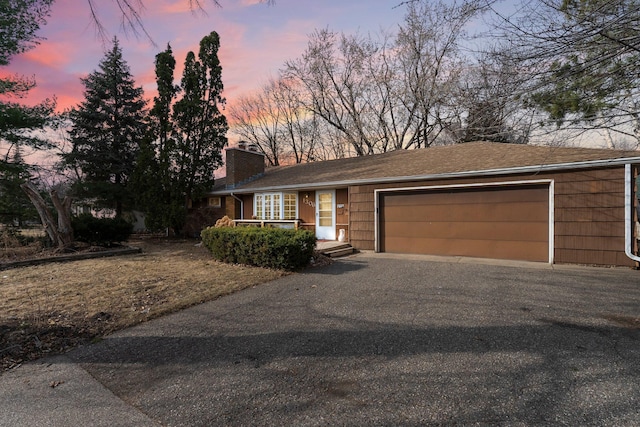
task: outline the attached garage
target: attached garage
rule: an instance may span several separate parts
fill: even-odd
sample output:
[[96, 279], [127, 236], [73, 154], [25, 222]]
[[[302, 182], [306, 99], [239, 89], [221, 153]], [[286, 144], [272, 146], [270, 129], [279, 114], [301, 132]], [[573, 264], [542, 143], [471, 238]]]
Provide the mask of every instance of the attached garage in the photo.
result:
[[210, 193], [239, 203], [240, 220], [266, 213], [254, 210], [254, 200], [261, 194], [296, 194], [296, 219], [302, 228], [314, 231], [323, 239], [321, 214], [329, 213], [329, 203], [322, 210], [316, 195], [322, 192], [336, 195], [331, 204], [331, 231], [344, 231], [345, 240], [357, 250], [383, 252], [519, 260], [563, 264], [640, 267], [640, 177], [640, 152], [599, 149], [476, 142], [413, 150], [398, 150], [381, 154], [268, 168], [252, 175], [238, 173], [248, 161], [245, 157], [261, 157], [258, 153], [240, 150], [227, 159], [227, 170], [234, 172], [224, 182], [224, 188]]
[[494, 184], [490, 186], [483, 185], [406, 188], [379, 191], [377, 196], [378, 206], [379, 251], [384, 252], [476, 257], [551, 262], [550, 231], [553, 223], [551, 214], [550, 182], [526, 182]]

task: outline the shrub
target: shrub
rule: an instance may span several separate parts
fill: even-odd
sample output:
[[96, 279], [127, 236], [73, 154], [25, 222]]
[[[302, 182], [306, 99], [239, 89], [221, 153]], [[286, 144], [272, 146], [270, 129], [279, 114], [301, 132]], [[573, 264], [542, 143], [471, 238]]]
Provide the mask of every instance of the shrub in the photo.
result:
[[307, 266], [311, 260], [315, 246], [316, 238], [312, 232], [305, 230], [294, 230], [274, 228], [239, 227], [230, 228], [226, 227], [209, 227], [202, 231], [201, 236], [204, 244], [216, 259], [224, 262], [244, 264], [276, 269], [295, 270]]
[[127, 240], [133, 231], [133, 225], [122, 218], [97, 218], [89, 214], [83, 214], [76, 217], [72, 218], [72, 224], [75, 240], [95, 245], [109, 247], [113, 245]]
[[50, 240], [45, 233], [41, 235], [37, 229], [35, 234], [28, 233], [29, 229], [21, 229], [11, 226], [6, 226], [4, 227], [0, 227], [0, 248], [6, 249], [8, 248], [31, 247], [40, 248], [47, 247]]

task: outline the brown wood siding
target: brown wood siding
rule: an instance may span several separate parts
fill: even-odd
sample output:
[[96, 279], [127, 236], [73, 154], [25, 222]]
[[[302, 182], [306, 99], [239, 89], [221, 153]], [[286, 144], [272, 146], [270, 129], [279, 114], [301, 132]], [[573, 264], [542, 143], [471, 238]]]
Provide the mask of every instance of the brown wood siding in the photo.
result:
[[536, 261], [548, 261], [549, 257], [549, 201], [548, 185], [532, 187], [528, 186], [457, 189], [383, 193], [380, 202], [380, 250], [385, 252], [433, 254]]
[[554, 174], [555, 186], [554, 210], [555, 230], [555, 262], [594, 265], [631, 265], [631, 261], [624, 253], [624, 167], [586, 170]]
[[348, 188], [342, 189], [336, 189], [336, 239], [338, 238], [340, 229], [344, 229], [345, 233], [346, 241], [349, 241], [349, 197]]
[[[633, 185], [632, 190], [634, 205], [632, 218], [634, 219], [634, 224], [638, 224], [640, 220], [640, 194], [639, 189], [636, 185]], [[638, 226], [633, 227], [633, 234], [632, 243], [633, 253], [636, 255], [640, 255], [640, 235], [638, 235]], [[633, 183], [635, 184], [638, 176], [640, 175], [640, 165], [634, 165], [632, 174], [633, 178]], [[635, 267], [640, 269], [640, 263], [635, 261]]]
[[[549, 179], [554, 181], [554, 262], [576, 264], [633, 266], [634, 262], [624, 255], [624, 165], [606, 168], [545, 173], [487, 177], [478, 177], [467, 179], [436, 180], [378, 185], [351, 186], [349, 190], [350, 204], [350, 241], [354, 247], [364, 250], [375, 250], [374, 209], [374, 190], [379, 189], [424, 186], [476, 184], [511, 181]], [[584, 242], [574, 238], [587, 236], [594, 237], [588, 243], [589, 249], [579, 245]]]
[[302, 221], [302, 225], [304, 229], [310, 230], [315, 232], [315, 197], [316, 199], [315, 191], [299, 191], [298, 196], [298, 218]]
[[253, 215], [253, 201], [254, 199], [253, 194], [249, 194], [240, 196], [242, 198], [243, 202], [243, 219], [252, 219]]
[[377, 187], [371, 186], [351, 186], [349, 190], [350, 224], [350, 230], [349, 234], [350, 242], [355, 248], [363, 250], [374, 250], [374, 189]]

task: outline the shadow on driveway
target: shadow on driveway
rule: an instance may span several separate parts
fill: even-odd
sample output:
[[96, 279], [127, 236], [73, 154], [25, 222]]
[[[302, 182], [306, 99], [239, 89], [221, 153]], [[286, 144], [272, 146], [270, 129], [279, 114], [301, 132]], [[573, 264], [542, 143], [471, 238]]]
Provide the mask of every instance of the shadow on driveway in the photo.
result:
[[640, 317], [640, 280], [637, 272], [600, 269], [550, 270], [393, 260], [368, 254], [338, 261], [329, 267], [293, 275], [113, 335], [97, 345], [85, 347], [68, 355], [115, 394], [162, 424], [171, 425], [533, 425], [640, 425], [640, 330], [624, 320]]

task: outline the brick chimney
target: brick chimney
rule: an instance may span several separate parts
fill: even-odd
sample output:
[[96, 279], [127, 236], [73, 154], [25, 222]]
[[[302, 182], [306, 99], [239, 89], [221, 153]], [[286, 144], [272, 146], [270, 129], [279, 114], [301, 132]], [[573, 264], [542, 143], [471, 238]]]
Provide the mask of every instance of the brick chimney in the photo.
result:
[[226, 185], [227, 189], [232, 189], [239, 184], [244, 183], [263, 174], [265, 170], [265, 162], [264, 155], [256, 150], [253, 146], [245, 142], [239, 142], [238, 147], [226, 148]]

